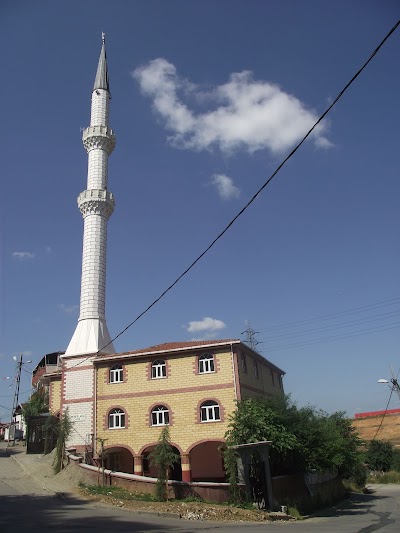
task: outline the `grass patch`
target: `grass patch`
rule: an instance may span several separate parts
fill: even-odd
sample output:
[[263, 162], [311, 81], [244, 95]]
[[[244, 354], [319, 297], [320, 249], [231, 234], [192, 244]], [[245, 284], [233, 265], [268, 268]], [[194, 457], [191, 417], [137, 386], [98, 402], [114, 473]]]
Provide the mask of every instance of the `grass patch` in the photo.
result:
[[400, 484], [400, 472], [394, 471], [387, 472], [371, 472], [368, 477], [368, 483], [391, 484]]
[[109, 496], [121, 500], [130, 501], [128, 500], [143, 501], [156, 501], [154, 497], [150, 494], [139, 492], [131, 492], [124, 488], [116, 486], [106, 486], [104, 487], [96, 485], [88, 485], [80, 482], [79, 487], [84, 490], [85, 493], [91, 495], [98, 495]]
[[304, 517], [300, 512], [297, 507], [298, 506], [291, 506], [289, 505], [287, 509], [288, 514], [292, 517], [298, 520], [304, 520]]
[[342, 482], [344, 487], [347, 492], [362, 493], [364, 492], [365, 487], [362, 487], [357, 484], [354, 480], [350, 479], [343, 479]]

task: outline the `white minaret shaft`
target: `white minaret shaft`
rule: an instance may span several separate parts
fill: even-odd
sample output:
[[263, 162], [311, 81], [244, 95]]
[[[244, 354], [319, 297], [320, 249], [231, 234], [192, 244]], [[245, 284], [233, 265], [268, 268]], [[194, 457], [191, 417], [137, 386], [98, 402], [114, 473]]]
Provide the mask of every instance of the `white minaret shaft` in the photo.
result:
[[88, 154], [88, 164], [87, 189], [78, 196], [78, 205], [84, 219], [84, 228], [80, 308], [80, 315], [75, 332], [64, 356], [95, 353], [99, 351], [103, 353], [114, 353], [114, 347], [110, 342], [110, 338], [105, 319], [106, 254], [107, 250], [107, 222], [113, 212], [115, 204], [113, 194], [108, 191], [108, 158], [115, 146], [115, 135], [109, 127], [109, 110], [110, 96], [104, 36], [92, 96], [90, 126], [83, 131], [83, 144]]

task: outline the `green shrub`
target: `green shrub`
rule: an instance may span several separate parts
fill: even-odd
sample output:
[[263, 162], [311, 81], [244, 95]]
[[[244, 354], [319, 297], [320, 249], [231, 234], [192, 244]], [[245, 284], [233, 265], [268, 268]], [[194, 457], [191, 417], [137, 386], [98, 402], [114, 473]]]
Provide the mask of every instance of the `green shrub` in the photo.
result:
[[367, 481], [367, 476], [368, 476], [366, 467], [361, 463], [356, 463], [358, 464], [354, 465], [350, 473], [350, 476], [348, 477], [348, 481], [353, 484], [357, 487], [361, 489], [364, 487]]
[[399, 472], [400, 472], [400, 449], [394, 449], [393, 452], [393, 459], [391, 467], [391, 471], [392, 470]]
[[386, 484], [400, 484], [400, 472], [394, 471], [389, 471], [387, 472], [374, 472], [369, 475], [368, 480], [369, 483]]
[[389, 442], [387, 442], [380, 440], [371, 440], [368, 444], [366, 455], [366, 461], [370, 469], [374, 471], [379, 471], [386, 472], [391, 469], [394, 457], [393, 445]]

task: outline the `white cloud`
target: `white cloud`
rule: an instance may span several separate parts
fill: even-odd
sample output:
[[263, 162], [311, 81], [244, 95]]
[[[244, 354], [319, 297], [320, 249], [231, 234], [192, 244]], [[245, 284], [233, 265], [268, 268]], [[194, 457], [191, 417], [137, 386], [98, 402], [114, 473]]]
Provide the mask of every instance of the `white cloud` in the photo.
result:
[[58, 304], [58, 309], [66, 313], [66, 314], [70, 314], [74, 313], [79, 309], [79, 305], [74, 305]]
[[327, 139], [324, 137], [317, 137], [315, 140], [315, 144], [318, 148], [327, 149], [333, 147], [333, 143], [332, 143]]
[[185, 326], [186, 330], [190, 333], [203, 332], [213, 332], [222, 329], [226, 327], [226, 325], [223, 321], [209, 317], [205, 317], [199, 321], [193, 321], [189, 322], [187, 326]]
[[[252, 72], [246, 71], [231, 74], [227, 83], [215, 87], [210, 91], [203, 91], [198, 87], [179, 77], [173, 64], [162, 58], [158, 58], [137, 69], [131, 74], [139, 83], [142, 93], [152, 99], [154, 111], [163, 119], [166, 129], [172, 133], [168, 140], [175, 146], [186, 149], [203, 150], [216, 146], [222, 151], [227, 153], [242, 149], [252, 153], [258, 150], [268, 149], [275, 154], [286, 150], [298, 142], [317, 120], [317, 115], [294, 96], [284, 92], [279, 86], [266, 81], [253, 80]], [[181, 97], [190, 95], [203, 104], [214, 103], [214, 109], [196, 113], [183, 102]], [[331, 144], [324, 136], [326, 125], [322, 123], [312, 138], [317, 146], [326, 148]]]
[[223, 174], [214, 174], [212, 177], [211, 182], [216, 188], [220, 197], [224, 200], [229, 200], [237, 198], [240, 196], [240, 190], [233, 182], [232, 178]]
[[35, 256], [35, 254], [30, 252], [22, 251], [23, 252], [16, 251], [12, 253], [12, 256], [20, 260], [33, 259]]

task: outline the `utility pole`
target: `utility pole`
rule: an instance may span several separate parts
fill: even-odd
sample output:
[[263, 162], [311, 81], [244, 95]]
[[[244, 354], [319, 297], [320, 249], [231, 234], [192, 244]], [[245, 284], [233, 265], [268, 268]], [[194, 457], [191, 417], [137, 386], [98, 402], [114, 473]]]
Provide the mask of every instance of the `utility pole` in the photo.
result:
[[260, 333], [259, 332], [254, 330], [251, 326], [249, 322], [247, 321], [246, 323], [247, 329], [242, 332], [241, 335], [242, 335], [246, 334], [246, 338], [244, 341], [251, 349], [255, 351], [260, 351], [256, 349], [257, 345], [262, 344], [262, 342], [257, 340], [256, 335]]
[[[392, 377], [389, 381], [385, 379], [380, 379], [379, 378], [378, 383], [383, 383], [388, 384], [388, 385], [391, 390], [397, 392], [400, 400], [400, 385], [397, 379], [397, 377], [395, 377], [393, 371], [392, 373]], [[389, 385], [390, 382], [391, 385]]]
[[[9, 430], [9, 435], [7, 447], [11, 447], [11, 440], [13, 440], [13, 447], [15, 444], [15, 412], [19, 404], [19, 395], [21, 374], [23, 363], [24, 365], [23, 358], [23, 354], [21, 354], [18, 363], [17, 361], [17, 357], [13, 355], [13, 359], [17, 362], [17, 369], [16, 384], [11, 415], [10, 425]], [[25, 363], [31, 363], [30, 360]], [[11, 433], [14, 434], [11, 439]]]
[[[21, 353], [19, 361], [17, 365], [17, 370], [16, 385], [15, 389], [12, 409], [11, 414], [10, 426], [9, 428], [8, 443], [7, 447], [11, 447], [11, 440], [13, 440], [13, 447], [15, 444], [15, 412], [18, 406], [19, 398], [20, 380], [22, 368], [22, 359], [23, 355]], [[14, 360], [18, 359], [14, 356]]]

